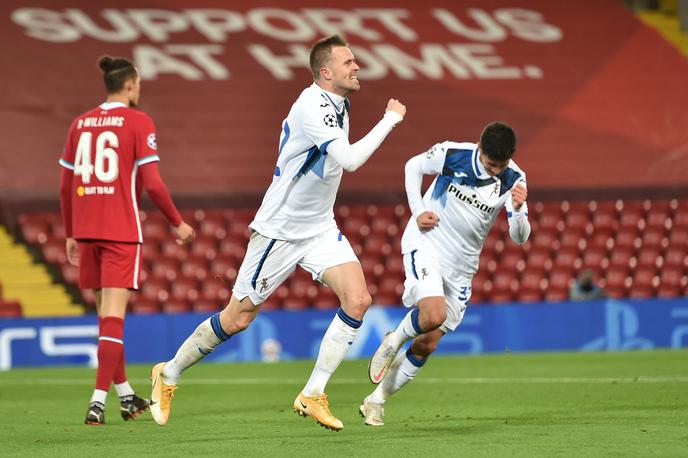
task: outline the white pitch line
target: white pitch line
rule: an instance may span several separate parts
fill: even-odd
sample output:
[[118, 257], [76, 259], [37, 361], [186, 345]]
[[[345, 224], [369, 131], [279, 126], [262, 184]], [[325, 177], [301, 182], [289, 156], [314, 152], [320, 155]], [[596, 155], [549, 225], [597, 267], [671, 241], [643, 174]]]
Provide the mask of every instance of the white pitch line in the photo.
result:
[[[636, 377], [529, 377], [497, 378], [477, 377], [455, 378], [419, 378], [415, 380], [414, 384], [534, 384], [622, 384], [645, 383], [688, 383], [688, 376], [638, 376]], [[225, 379], [187, 379], [179, 383], [183, 386], [200, 385], [279, 385], [288, 384], [299, 385], [305, 382], [304, 378], [271, 379], [267, 378], [229, 378]], [[94, 378], [83, 378], [65, 379], [61, 378], [51, 379], [39, 378], [3, 380], [0, 374], [0, 386], [45, 385], [61, 386], [78, 385], [90, 385], [94, 384]], [[345, 385], [365, 384], [368, 380], [364, 378], [335, 378], [329, 383]], [[150, 383], [149, 379], [130, 379], [130, 383], [141, 384]]]

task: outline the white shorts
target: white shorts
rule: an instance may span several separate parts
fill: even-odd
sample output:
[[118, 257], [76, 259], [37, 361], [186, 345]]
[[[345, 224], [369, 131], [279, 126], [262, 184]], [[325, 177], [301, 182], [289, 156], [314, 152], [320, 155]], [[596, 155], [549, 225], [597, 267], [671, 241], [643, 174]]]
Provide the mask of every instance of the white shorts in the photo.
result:
[[322, 276], [325, 270], [349, 262], [359, 262], [353, 250], [348, 241], [336, 227], [322, 234], [311, 238], [295, 241], [286, 241], [267, 238], [256, 232], [252, 235], [248, 245], [246, 254], [239, 271], [233, 290], [234, 296], [241, 301], [247, 296], [256, 305], [262, 304], [284, 281], [295, 269], [297, 264], [313, 275], [314, 280], [322, 282]]
[[455, 330], [462, 320], [471, 295], [471, 284], [472, 278], [461, 275], [456, 270], [442, 266], [437, 256], [427, 249], [420, 249], [404, 255], [404, 262], [406, 277], [402, 301], [407, 308], [415, 305], [422, 299], [428, 297], [444, 297], [447, 308], [447, 318], [439, 329], [446, 333]]

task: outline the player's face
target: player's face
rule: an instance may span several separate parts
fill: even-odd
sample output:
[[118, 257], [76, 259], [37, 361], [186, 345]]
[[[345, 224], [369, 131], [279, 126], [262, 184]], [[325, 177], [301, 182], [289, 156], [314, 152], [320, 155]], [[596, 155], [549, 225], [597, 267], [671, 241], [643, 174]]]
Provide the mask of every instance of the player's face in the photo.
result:
[[133, 108], [138, 106], [140, 95], [141, 86], [140, 83], [140, 77], [137, 76], [134, 80], [130, 80], [127, 84], [131, 83], [131, 85], [127, 87], [129, 99], [129, 106]]
[[360, 83], [357, 76], [358, 71], [360, 67], [355, 61], [353, 54], [349, 48], [340, 46], [332, 48], [331, 58], [327, 66], [332, 78], [333, 91], [339, 95], [345, 96], [360, 89]]
[[487, 172], [491, 176], [496, 176], [506, 169], [511, 159], [509, 159], [502, 161], [496, 160], [491, 158], [480, 149], [479, 155], [479, 159], [481, 163]]

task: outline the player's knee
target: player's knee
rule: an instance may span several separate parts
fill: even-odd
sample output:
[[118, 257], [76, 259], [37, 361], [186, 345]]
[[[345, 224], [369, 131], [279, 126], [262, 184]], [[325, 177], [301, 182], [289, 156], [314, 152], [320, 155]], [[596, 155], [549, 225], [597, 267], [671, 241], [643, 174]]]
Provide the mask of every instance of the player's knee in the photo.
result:
[[446, 321], [447, 315], [446, 307], [439, 307], [441, 308], [436, 308], [430, 311], [429, 315], [427, 319], [427, 330], [434, 330], [438, 328]]
[[422, 329], [426, 332], [439, 328], [445, 321], [447, 317], [447, 310], [444, 302], [437, 302], [435, 303], [426, 303], [420, 310], [419, 323]]
[[362, 292], [353, 294], [345, 295], [341, 302], [345, 307], [347, 312], [356, 318], [361, 319], [369, 307], [372, 303], [372, 298], [366, 290]]

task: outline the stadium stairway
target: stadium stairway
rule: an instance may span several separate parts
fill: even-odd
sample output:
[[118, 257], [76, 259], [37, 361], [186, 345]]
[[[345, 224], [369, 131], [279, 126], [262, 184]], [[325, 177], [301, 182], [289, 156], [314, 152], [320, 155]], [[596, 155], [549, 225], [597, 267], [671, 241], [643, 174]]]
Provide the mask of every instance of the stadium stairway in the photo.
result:
[[670, 43], [678, 49], [684, 56], [688, 57], [688, 34], [681, 31], [678, 15], [675, 6], [670, 8], [664, 8], [659, 11], [649, 10], [643, 10], [636, 13], [637, 17], [647, 25], [655, 29]]
[[50, 316], [75, 316], [84, 314], [84, 308], [74, 304], [64, 285], [53, 283], [52, 279], [45, 266], [34, 262], [26, 246], [17, 243], [8, 232], [5, 227], [0, 226], [0, 282], [3, 286], [3, 296], [7, 299], [11, 299], [21, 302], [24, 317]]

